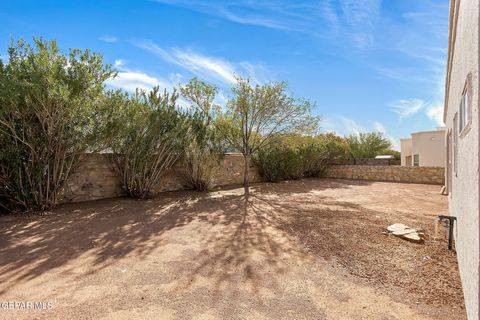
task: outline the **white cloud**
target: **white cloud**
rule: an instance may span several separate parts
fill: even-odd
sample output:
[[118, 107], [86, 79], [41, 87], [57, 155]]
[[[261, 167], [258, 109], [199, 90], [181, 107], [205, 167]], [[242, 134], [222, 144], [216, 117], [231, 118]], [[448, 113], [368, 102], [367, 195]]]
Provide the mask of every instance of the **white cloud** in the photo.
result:
[[249, 16], [243, 15], [245, 16], [234, 14], [236, 13], [231, 12], [224, 8], [220, 8], [219, 12], [224, 18], [237, 23], [249, 25], [253, 25], [265, 27], [274, 29], [278, 29], [291, 30], [289, 26], [284, 24], [279, 21], [274, 20], [259, 16]]
[[116, 88], [120, 88], [126, 90], [130, 92], [134, 92], [137, 88], [149, 91], [153, 86], [159, 86], [163, 88], [171, 89], [171, 84], [156, 77], [147, 74], [142, 72], [128, 71], [118, 72], [117, 76], [113, 79], [109, 79], [106, 83], [111, 86]]
[[232, 64], [222, 59], [218, 58], [209, 57], [192, 52], [183, 51], [178, 49], [173, 49], [173, 53], [179, 65], [191, 72], [200, 76], [211, 77], [226, 83], [231, 83], [235, 82], [235, 69]]
[[150, 52], [160, 57], [164, 60], [170, 63], [177, 63], [172, 55], [168, 52], [153, 42], [151, 41], [134, 41], [133, 44], [138, 47]]
[[344, 134], [357, 134], [357, 135], [362, 132], [366, 132], [367, 130], [362, 126], [352, 119], [345, 117], [340, 117], [340, 121], [343, 128]]
[[144, 71], [138, 70], [133, 70], [127, 66], [127, 61], [123, 59], [116, 59], [114, 62], [114, 67], [118, 70], [116, 78], [111, 78], [106, 81], [106, 84], [116, 88], [123, 89], [130, 92], [134, 92], [138, 88], [148, 91], [155, 86], [159, 86], [162, 90], [166, 89], [169, 91], [173, 90], [175, 86], [181, 82], [183, 75], [176, 73], [171, 73], [165, 78], [145, 73]]
[[400, 119], [403, 119], [413, 115], [419, 112], [421, 109], [425, 107], [425, 103], [423, 100], [419, 99], [403, 99], [397, 101], [390, 106], [393, 111], [399, 115]]
[[125, 65], [126, 61], [122, 59], [116, 59], [114, 63], [114, 66], [117, 68], [121, 68]]
[[381, 123], [377, 121], [374, 121], [374, 131], [382, 133], [387, 139], [389, 139], [392, 144], [392, 148], [395, 150], [400, 150], [400, 147], [399, 140], [388, 133], [384, 125]]
[[190, 50], [185, 50], [174, 48], [167, 50], [150, 41], [133, 42], [138, 47], [150, 52], [156, 55], [168, 63], [174, 64], [184, 69], [193, 74], [206, 79], [229, 85], [235, 82], [235, 75], [247, 76], [256, 82], [261, 82], [265, 81], [269, 78], [267, 69], [262, 65], [255, 65], [246, 61], [235, 63], [229, 61], [223, 58], [207, 56]]
[[215, 98], [214, 103], [218, 105], [223, 106], [227, 104], [228, 100], [227, 96], [221, 91], [219, 91]]
[[425, 112], [428, 117], [432, 120], [439, 126], [444, 126], [443, 118], [444, 108], [442, 104], [438, 104], [434, 105], [429, 105]]
[[108, 35], [103, 35], [99, 37], [98, 40], [109, 43], [114, 43], [118, 41], [118, 38], [116, 36]]
[[337, 116], [323, 118], [321, 123], [322, 131], [330, 133], [335, 133], [343, 136], [353, 134], [357, 135], [362, 132], [367, 132], [368, 130], [366, 128], [359, 124], [354, 120], [350, 118], [343, 116], [335, 115]]
[[375, 121], [374, 123], [374, 127], [375, 131], [380, 132], [385, 134], [386, 132], [386, 130], [383, 124], [379, 122]]
[[325, 38], [334, 39], [343, 43], [348, 43], [359, 49], [365, 49], [373, 44], [375, 27], [380, 14], [381, 0], [328, 0], [318, 1], [314, 0], [300, 1], [281, 0], [269, 1], [235, 0], [223, 1], [175, 0], [156, 0], [156, 2], [171, 5], [175, 5], [240, 24], [256, 26], [286, 32], [292, 32], [303, 33], [315, 37], [319, 36]]
[[345, 21], [350, 28], [350, 33], [356, 48], [363, 49], [373, 45], [374, 41], [374, 32], [375, 26], [380, 14], [381, 0], [340, 0], [340, 3]]

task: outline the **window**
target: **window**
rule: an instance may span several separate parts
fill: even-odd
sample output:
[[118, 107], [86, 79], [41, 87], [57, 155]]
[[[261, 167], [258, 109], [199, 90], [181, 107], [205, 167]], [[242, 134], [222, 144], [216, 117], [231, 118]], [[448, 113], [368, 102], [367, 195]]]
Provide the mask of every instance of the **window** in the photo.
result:
[[459, 110], [458, 129], [458, 133], [460, 136], [469, 125], [471, 121], [471, 110], [470, 101], [471, 95], [470, 97], [471, 89], [471, 76], [469, 73], [462, 95]]
[[453, 171], [456, 177], [457, 172], [457, 168], [458, 146], [458, 133], [459, 135], [458, 126], [458, 116], [456, 113], [453, 120]]
[[419, 156], [420, 155], [416, 154], [414, 156], [414, 164], [412, 165], [416, 166], [419, 166]]
[[447, 145], [446, 152], [447, 166], [447, 181], [446, 188], [447, 186], [447, 191], [450, 195], [452, 192], [452, 134], [451, 130], [449, 130], [447, 136]]
[[462, 133], [469, 121], [468, 106], [468, 95], [466, 91], [465, 91], [462, 96], [459, 113], [459, 133]]

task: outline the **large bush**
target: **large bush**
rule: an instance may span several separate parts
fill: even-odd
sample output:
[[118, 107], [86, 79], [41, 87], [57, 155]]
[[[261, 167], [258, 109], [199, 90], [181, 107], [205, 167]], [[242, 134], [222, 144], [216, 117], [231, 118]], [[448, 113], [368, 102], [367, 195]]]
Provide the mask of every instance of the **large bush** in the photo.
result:
[[258, 151], [253, 160], [257, 167], [258, 167], [259, 173], [269, 181], [276, 182], [286, 179], [299, 179], [303, 174], [303, 154], [297, 148], [281, 143], [273, 143]]
[[0, 205], [9, 210], [20, 209], [24, 211], [33, 211], [48, 210], [57, 204], [64, 184], [79, 161], [80, 156], [87, 151], [93, 151], [101, 145], [106, 120], [103, 97], [104, 81], [114, 74], [109, 65], [104, 65], [101, 56], [86, 50], [72, 49], [67, 54], [60, 51], [55, 41], [47, 41], [35, 38], [32, 46], [21, 40], [8, 48], [9, 60], [5, 65], [0, 59]]
[[348, 151], [350, 158], [354, 159], [369, 158], [373, 158], [387, 150], [391, 149], [392, 145], [390, 141], [380, 132], [374, 132], [370, 133], [361, 133], [357, 135], [350, 135], [346, 137], [348, 147]]
[[298, 179], [302, 177], [318, 177], [323, 175], [333, 159], [343, 158], [345, 155], [345, 143], [343, 139], [332, 134], [312, 136], [290, 135], [282, 135], [278, 137], [269, 145], [258, 151], [254, 159], [261, 175], [273, 182], [285, 179]]
[[129, 196], [142, 199], [152, 196], [162, 177], [175, 163], [181, 155], [185, 144], [187, 133], [187, 116], [178, 110], [176, 103], [178, 96], [175, 92], [171, 94], [166, 92], [160, 92], [159, 88], [155, 87], [149, 93], [138, 89], [134, 96], [129, 96], [119, 93], [112, 94], [109, 103], [119, 111], [113, 117], [113, 130], [111, 147], [114, 153], [112, 157], [113, 162], [120, 176], [124, 188]]
[[303, 145], [304, 172], [304, 176], [317, 177], [323, 176], [328, 168], [333, 159], [344, 159], [346, 156], [346, 140], [334, 134], [323, 134], [313, 137], [303, 137], [305, 141]]
[[217, 88], [193, 77], [185, 86], [180, 89], [183, 97], [192, 103], [192, 107], [189, 111], [189, 128], [186, 146], [182, 157], [184, 182], [186, 187], [192, 189], [199, 191], [207, 191], [213, 186], [216, 172], [220, 167], [220, 161], [225, 150], [224, 145], [216, 128], [214, 118], [220, 107], [214, 104], [215, 95], [217, 94]]

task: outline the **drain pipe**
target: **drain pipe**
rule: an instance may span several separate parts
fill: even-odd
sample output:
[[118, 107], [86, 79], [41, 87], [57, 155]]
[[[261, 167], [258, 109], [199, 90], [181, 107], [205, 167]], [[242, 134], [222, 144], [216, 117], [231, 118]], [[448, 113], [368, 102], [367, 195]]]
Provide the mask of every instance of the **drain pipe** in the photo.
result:
[[441, 221], [448, 221], [449, 228], [448, 245], [448, 250], [452, 250], [453, 248], [453, 236], [454, 222], [458, 219], [454, 216], [438, 215], [438, 220]]

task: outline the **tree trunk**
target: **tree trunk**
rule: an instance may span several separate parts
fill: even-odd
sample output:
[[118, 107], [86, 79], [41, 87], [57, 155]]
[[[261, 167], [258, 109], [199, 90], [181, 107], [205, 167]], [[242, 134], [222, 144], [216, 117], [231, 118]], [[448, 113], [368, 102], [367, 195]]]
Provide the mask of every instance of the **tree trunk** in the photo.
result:
[[245, 195], [249, 195], [249, 171], [250, 159], [250, 155], [248, 154], [244, 154], [244, 185]]

